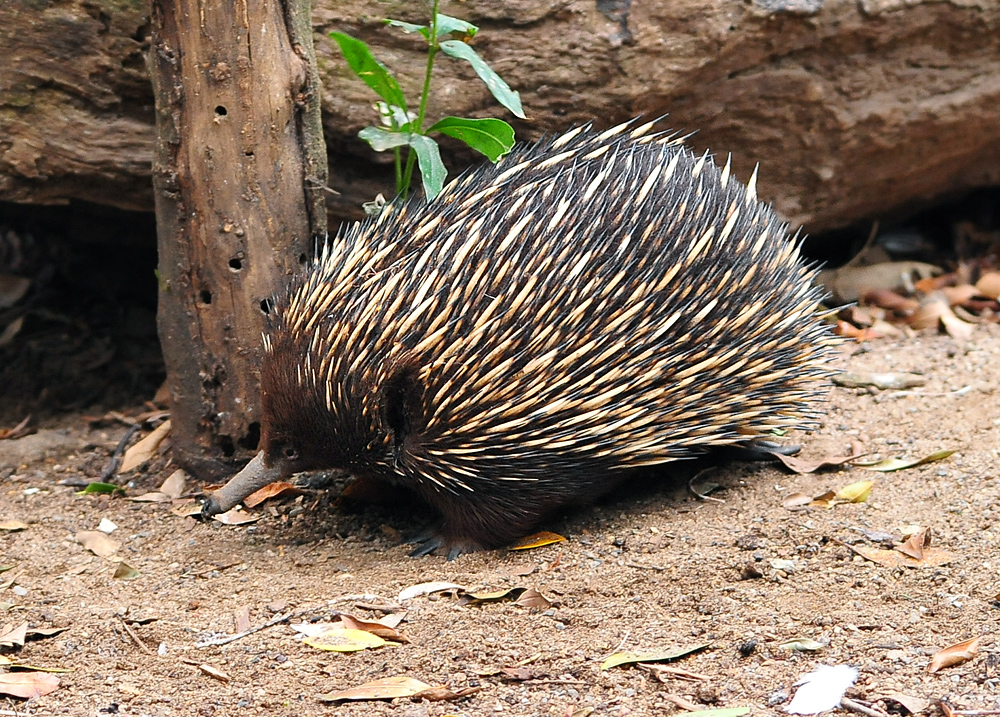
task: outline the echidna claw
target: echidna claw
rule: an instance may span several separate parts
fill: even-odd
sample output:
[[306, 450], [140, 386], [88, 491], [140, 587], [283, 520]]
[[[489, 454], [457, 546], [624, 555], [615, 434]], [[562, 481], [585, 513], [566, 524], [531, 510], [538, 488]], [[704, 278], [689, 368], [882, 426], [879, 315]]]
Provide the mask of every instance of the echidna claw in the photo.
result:
[[434, 554], [443, 554], [450, 561], [455, 559], [461, 555], [482, 550], [483, 546], [475, 541], [467, 539], [449, 539], [437, 530], [430, 530], [413, 539], [406, 541], [412, 543], [417, 543], [416, 547], [409, 553], [409, 557], [419, 557]]

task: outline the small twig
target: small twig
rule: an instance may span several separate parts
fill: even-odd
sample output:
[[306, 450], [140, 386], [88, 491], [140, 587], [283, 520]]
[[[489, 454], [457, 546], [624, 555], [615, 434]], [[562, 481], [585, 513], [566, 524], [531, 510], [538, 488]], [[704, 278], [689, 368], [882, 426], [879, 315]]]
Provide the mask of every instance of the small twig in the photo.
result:
[[122, 625], [125, 629], [127, 633], [133, 640], [146, 654], [151, 656], [155, 654], [139, 637], [132, 627], [127, 623], [123, 617], [119, 615], [119, 619]]
[[129, 427], [122, 439], [119, 442], [108, 464], [100, 478], [100, 482], [107, 482], [115, 473], [120, 465], [120, 461], [125, 452], [129, 442], [132, 438], [141, 428], [141, 423], [137, 422]]
[[629, 638], [630, 632], [629, 630], [626, 630], [624, 635], [620, 643], [603, 658], [604, 659], [619, 652]]
[[664, 693], [664, 698], [668, 701], [686, 711], [698, 711], [702, 709], [700, 706], [678, 695], [670, 693]]
[[585, 685], [590, 683], [580, 680], [552, 679], [536, 679], [534, 680], [527, 680], [522, 682], [521, 684], [528, 685]]
[[840, 706], [844, 709], [866, 715], [866, 717], [889, 717], [885, 711], [879, 710], [862, 704], [845, 697], [841, 699]]
[[288, 612], [274, 618], [263, 624], [243, 632], [221, 638], [216, 638], [196, 643], [195, 647], [200, 648], [225, 645], [250, 635], [286, 621], [290, 619], [294, 614], [293, 612]]

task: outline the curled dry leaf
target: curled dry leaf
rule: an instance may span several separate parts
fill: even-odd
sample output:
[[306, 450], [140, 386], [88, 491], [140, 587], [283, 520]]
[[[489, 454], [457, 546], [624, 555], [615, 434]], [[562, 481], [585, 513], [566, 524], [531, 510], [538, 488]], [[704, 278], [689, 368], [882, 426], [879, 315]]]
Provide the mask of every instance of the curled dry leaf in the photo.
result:
[[175, 500], [178, 499], [183, 495], [185, 487], [190, 477], [188, 473], [182, 469], [177, 469], [166, 479], [160, 487], [158, 491]]
[[124, 473], [129, 472], [147, 461], [154, 455], [161, 442], [167, 437], [171, 428], [171, 420], [166, 420], [141, 440], [126, 451], [119, 472]]
[[893, 693], [881, 698], [884, 701], [893, 702], [899, 705], [909, 714], [916, 714], [922, 712], [930, 705], [930, 701], [923, 698], [902, 693]]
[[9, 647], [23, 647], [26, 637], [29, 622], [25, 621], [10, 628], [0, 626], [0, 646]]
[[385, 640], [389, 640], [404, 643], [411, 643], [411, 640], [403, 633], [380, 622], [367, 621], [359, 619], [349, 614], [341, 614], [340, 619], [343, 627], [352, 630], [359, 630], [371, 633]]
[[783, 642], [778, 645], [779, 649], [804, 652], [817, 651], [827, 647], [826, 644], [804, 637], [799, 637]]
[[228, 674], [217, 668], [206, 663], [198, 664], [198, 669], [204, 674], [209, 676], [222, 682], [229, 682], [230, 678]]
[[114, 579], [130, 580], [140, 577], [141, 575], [140, 571], [123, 561], [120, 561], [117, 566], [113, 576]]
[[248, 508], [252, 508], [268, 499], [285, 495], [298, 495], [302, 493], [301, 490], [289, 482], [279, 481], [266, 485], [245, 498], [243, 502], [244, 506]]
[[453, 701], [465, 698], [482, 690], [484, 688], [477, 686], [471, 686], [462, 688], [455, 690], [447, 686], [442, 685], [428, 688], [413, 695], [413, 699], [425, 699], [429, 701]]
[[796, 473], [802, 474], [806, 474], [815, 472], [822, 468], [836, 468], [862, 457], [865, 453], [860, 453], [847, 456], [827, 457], [816, 459], [806, 459], [795, 456], [787, 456], [779, 454], [775, 454], [778, 459], [788, 468]]
[[896, 458], [889, 458], [878, 461], [869, 462], [855, 461], [854, 465], [876, 471], [883, 472], [890, 472], [914, 467], [942, 460], [949, 457], [956, 452], [954, 450], [940, 450], [918, 459], [907, 460]]
[[454, 583], [439, 581], [434, 581], [417, 584], [409, 587], [400, 592], [397, 599], [401, 602], [419, 596], [428, 595], [433, 593], [451, 591], [465, 591], [464, 587]]
[[0, 531], [14, 532], [24, 530], [28, 528], [28, 525], [22, 521], [13, 519], [9, 520], [0, 521]]
[[946, 667], [963, 663], [971, 659], [978, 653], [981, 637], [977, 637], [954, 644], [945, 648], [933, 655], [927, 669], [931, 674]]
[[919, 561], [924, 559], [924, 550], [931, 545], [931, 536], [930, 529], [925, 529], [913, 535], [912, 535], [904, 542], [894, 547], [901, 553]]

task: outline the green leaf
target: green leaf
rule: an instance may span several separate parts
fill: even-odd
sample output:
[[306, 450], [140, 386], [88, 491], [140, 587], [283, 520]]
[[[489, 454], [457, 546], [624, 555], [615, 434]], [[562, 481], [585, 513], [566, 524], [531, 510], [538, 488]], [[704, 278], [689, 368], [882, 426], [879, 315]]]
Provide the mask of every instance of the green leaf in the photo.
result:
[[487, 156], [491, 162], [495, 162], [510, 151], [514, 143], [514, 130], [508, 123], [498, 119], [473, 119], [454, 117], [445, 117], [440, 120], [430, 127], [426, 132], [438, 131], [444, 134], [461, 140], [474, 149]]
[[113, 484], [98, 482], [91, 482], [82, 490], [77, 492], [78, 495], [95, 494], [108, 494], [123, 490], [118, 486]]
[[468, 61], [476, 73], [485, 84], [496, 99], [517, 117], [524, 119], [525, 117], [518, 92], [512, 90], [502, 78], [492, 70], [486, 62], [480, 58], [472, 48], [464, 42], [453, 40], [440, 42], [441, 51], [452, 57]]
[[406, 102], [399, 84], [384, 65], [375, 59], [367, 45], [363, 42], [343, 33], [334, 32], [329, 35], [337, 42], [345, 59], [354, 73], [388, 103], [406, 109]]
[[437, 36], [440, 37], [453, 33], [457, 33], [465, 36], [470, 39], [478, 33], [479, 27], [458, 18], [438, 13], [437, 18]]
[[922, 458], [913, 460], [908, 460], [897, 458], [888, 458], [880, 461], [868, 462], [855, 461], [854, 465], [876, 471], [885, 472], [895, 471], [918, 466], [942, 460], [955, 453], [955, 450], [940, 450]]
[[375, 151], [380, 152], [409, 144], [410, 132], [404, 132], [392, 131], [372, 126], [363, 129], [358, 133], [358, 137], [368, 143]]
[[712, 643], [705, 643], [700, 645], [678, 649], [669, 649], [646, 653], [622, 652], [611, 655], [601, 665], [601, 670], [606, 670], [617, 666], [642, 662], [650, 662], [673, 661], [710, 647]]
[[431, 201], [442, 190], [447, 171], [441, 159], [438, 144], [431, 138], [421, 134], [411, 134], [408, 143], [416, 153], [426, 200]]
[[425, 25], [419, 25], [398, 20], [390, 19], [386, 19], [385, 22], [388, 26], [399, 28], [405, 33], [410, 34], [417, 32], [427, 39], [429, 39], [429, 28]]

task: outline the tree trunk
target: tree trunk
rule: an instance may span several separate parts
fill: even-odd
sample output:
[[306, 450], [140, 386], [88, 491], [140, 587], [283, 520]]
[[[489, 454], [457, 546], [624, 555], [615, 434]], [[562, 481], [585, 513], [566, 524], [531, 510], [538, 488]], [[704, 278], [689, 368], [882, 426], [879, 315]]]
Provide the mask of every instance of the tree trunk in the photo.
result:
[[307, 0], [240, 0], [218, 3], [193, 0], [151, 0], [153, 35], [149, 61], [155, 95], [157, 140], [153, 171], [159, 253], [159, 331], [167, 370], [176, 461], [205, 479], [230, 472], [254, 453], [259, 433], [259, 370], [262, 331], [270, 297], [313, 255], [315, 238], [325, 235], [326, 219], [323, 194], [327, 170], [319, 113], [319, 93]]

